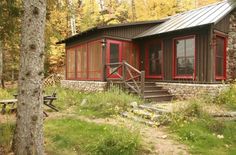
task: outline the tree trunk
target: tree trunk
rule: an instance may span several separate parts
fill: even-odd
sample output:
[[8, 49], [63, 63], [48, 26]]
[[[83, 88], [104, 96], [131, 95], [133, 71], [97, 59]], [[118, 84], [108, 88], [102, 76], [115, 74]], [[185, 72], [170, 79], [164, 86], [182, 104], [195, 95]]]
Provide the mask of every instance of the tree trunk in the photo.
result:
[[0, 83], [3, 88], [3, 50], [2, 43], [0, 40]]
[[45, 22], [46, 16], [46, 0], [24, 0], [23, 2], [24, 12], [22, 26], [22, 32], [20, 60], [20, 68], [18, 84], [18, 94], [17, 117], [15, 133], [13, 141], [13, 147], [15, 155], [44, 155], [43, 126], [43, 102], [42, 85], [44, 69], [44, 50], [45, 46], [44, 39]]

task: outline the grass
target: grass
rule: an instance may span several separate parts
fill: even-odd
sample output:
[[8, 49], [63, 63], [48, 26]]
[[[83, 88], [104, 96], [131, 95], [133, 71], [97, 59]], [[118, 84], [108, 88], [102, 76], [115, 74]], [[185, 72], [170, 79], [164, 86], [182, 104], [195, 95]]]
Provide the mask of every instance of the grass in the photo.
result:
[[135, 131], [129, 131], [124, 128], [120, 128], [108, 125], [99, 125], [78, 120], [70, 119], [62, 119], [58, 120], [51, 120], [47, 121], [45, 125], [46, 146], [46, 152], [49, 154], [61, 155], [68, 154], [72, 155], [75, 154], [113, 155], [132, 155], [137, 153], [140, 143], [139, 134]]
[[[101, 125], [80, 120], [73, 118], [60, 118], [50, 119], [50, 118], [45, 121], [44, 127], [46, 152], [48, 154], [58, 155], [71, 154], [69, 155], [78, 154], [105, 155], [133, 155], [143, 151], [138, 149], [140, 149], [140, 141], [139, 131], [133, 131], [120, 127], [108, 125]], [[73, 113], [75, 115], [81, 115], [97, 117], [110, 117], [128, 108], [130, 102], [142, 102], [139, 98], [128, 94], [116, 88], [113, 88], [106, 92], [88, 93], [57, 87], [51, 87], [45, 89], [45, 94], [49, 95], [56, 91], [57, 95], [57, 99], [54, 103], [60, 110], [59, 112]], [[7, 153], [10, 150], [12, 137], [13, 138], [14, 124], [6, 123], [4, 124], [0, 124], [0, 151], [2, 145]], [[0, 90], [0, 99], [14, 98], [12, 95], [16, 92], [15, 88], [10, 90]]]
[[105, 92], [88, 93], [67, 89], [58, 87], [54, 88], [51, 87], [46, 89], [46, 94], [52, 94], [52, 92], [56, 90], [57, 95], [58, 99], [54, 102], [57, 107], [61, 110], [65, 110], [69, 108], [67, 107], [72, 107], [72, 112], [77, 114], [82, 115], [93, 117], [109, 117], [113, 115], [116, 115], [125, 110], [130, 106], [128, 105], [132, 102], [136, 102], [138, 103], [142, 102], [138, 97], [127, 93], [115, 87]]
[[[3, 123], [5, 124], [0, 124], [0, 150], [2, 145], [3, 146], [4, 146], [5, 151], [6, 150], [10, 150], [11, 148], [11, 144], [13, 136], [14, 128], [14, 124], [10, 123]], [[0, 152], [1, 154], [1, 149]]]
[[190, 146], [190, 150], [192, 154], [216, 155], [223, 155], [225, 154], [230, 155], [236, 154], [236, 121], [227, 121], [217, 120], [213, 118], [207, 113], [203, 109], [203, 105], [200, 101], [195, 100], [190, 102], [190, 104], [178, 112], [170, 115], [169, 118], [170, 122], [169, 127], [170, 131], [176, 134], [179, 140], [186, 144]]

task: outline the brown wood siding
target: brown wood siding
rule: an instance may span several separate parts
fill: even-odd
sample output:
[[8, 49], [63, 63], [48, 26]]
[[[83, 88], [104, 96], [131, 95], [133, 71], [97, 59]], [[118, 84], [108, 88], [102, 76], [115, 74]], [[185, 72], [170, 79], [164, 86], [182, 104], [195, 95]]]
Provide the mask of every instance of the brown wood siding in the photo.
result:
[[[210, 55], [210, 28], [208, 27], [201, 28], [197, 30], [191, 30], [174, 33], [171, 33], [157, 37], [153, 37], [148, 39], [138, 41], [140, 42], [138, 43], [147, 42], [154, 39], [158, 39], [163, 41], [163, 49], [164, 53], [163, 57], [164, 67], [163, 69], [164, 77], [162, 80], [166, 81], [177, 82], [193, 82], [193, 80], [189, 80], [183, 79], [185, 80], [179, 79], [173, 79], [173, 49], [173, 39], [177, 37], [181, 37], [191, 35], [195, 35], [195, 39], [196, 57], [195, 55], [196, 63], [196, 78], [195, 82], [202, 83], [210, 83], [214, 80], [212, 76], [213, 72], [213, 67], [209, 67], [209, 66], [213, 66], [213, 63], [209, 57]], [[141, 47], [141, 55], [142, 57], [141, 61], [146, 61], [143, 59], [144, 57], [145, 50], [144, 48], [144, 44], [142, 44]]]
[[131, 39], [141, 33], [149, 29], [154, 26], [158, 25], [159, 24], [150, 24], [146, 25], [140, 25], [124, 27], [120, 27], [114, 28], [104, 29], [104, 35], [114, 37], [118, 37], [126, 39]]
[[221, 32], [228, 34], [229, 30], [229, 19], [230, 15], [228, 15], [226, 16], [214, 26], [215, 29]]
[[81, 38], [73, 40], [73, 41], [66, 43], [66, 48], [72, 46], [78, 45], [79, 44], [83, 44], [83, 43], [95, 40], [101, 39], [102, 37], [102, 32], [97, 32], [99, 33], [92, 33], [91, 35], [81, 36]]

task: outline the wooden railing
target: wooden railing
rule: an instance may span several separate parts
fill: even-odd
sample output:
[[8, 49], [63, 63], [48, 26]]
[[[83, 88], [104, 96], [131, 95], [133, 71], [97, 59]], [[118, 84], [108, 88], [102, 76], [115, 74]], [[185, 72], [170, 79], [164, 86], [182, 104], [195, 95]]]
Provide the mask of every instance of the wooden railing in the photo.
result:
[[[106, 64], [106, 72], [108, 72], [106, 79], [108, 81], [122, 81], [123, 84], [127, 87], [131, 89], [135, 92], [140, 95], [141, 98], [145, 97], [144, 96], [145, 75], [145, 71], [140, 71], [129, 64], [125, 61], [122, 62]], [[109, 70], [112, 69], [111, 73], [109, 73]]]

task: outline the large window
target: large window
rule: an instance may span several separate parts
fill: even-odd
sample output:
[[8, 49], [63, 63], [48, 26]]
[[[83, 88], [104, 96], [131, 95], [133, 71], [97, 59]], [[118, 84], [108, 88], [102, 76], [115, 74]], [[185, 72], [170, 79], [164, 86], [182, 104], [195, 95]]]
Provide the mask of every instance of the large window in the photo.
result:
[[75, 49], [68, 49], [67, 52], [67, 79], [75, 79], [75, 51], [76, 53]]
[[66, 75], [67, 79], [89, 80], [97, 80], [101, 79], [102, 61], [102, 52], [101, 41], [100, 40], [87, 43], [82, 44], [72, 48], [67, 49], [67, 71]]
[[189, 36], [191, 37], [186, 37], [178, 39], [174, 39], [174, 53], [175, 59], [174, 65], [175, 63], [174, 70], [174, 77], [177, 78], [194, 78], [195, 68], [195, 37], [193, 36]]
[[216, 36], [216, 44], [215, 61], [215, 73], [216, 79], [221, 79], [221, 80], [226, 78], [226, 37], [221, 36], [217, 35]]

